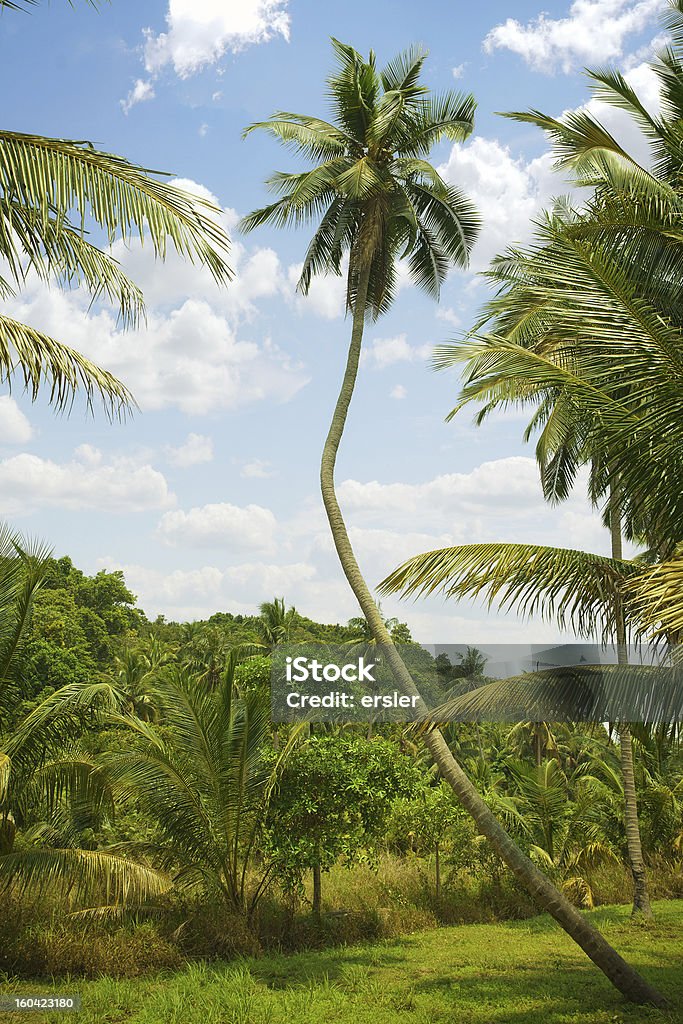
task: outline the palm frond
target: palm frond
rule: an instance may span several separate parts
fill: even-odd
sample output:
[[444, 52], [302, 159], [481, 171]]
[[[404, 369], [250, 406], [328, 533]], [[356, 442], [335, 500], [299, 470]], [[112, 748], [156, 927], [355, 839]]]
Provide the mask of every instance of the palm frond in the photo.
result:
[[117, 307], [122, 324], [135, 326], [145, 309], [141, 291], [124, 272], [118, 262], [86, 239], [81, 231], [72, 227], [63, 215], [53, 215], [47, 220], [37, 211], [17, 203], [7, 203], [0, 211], [0, 249], [17, 284], [24, 284], [30, 270], [45, 281], [56, 280], [61, 286], [84, 285], [91, 294], [93, 303], [103, 296]]
[[632, 564], [580, 551], [525, 544], [477, 544], [441, 549], [415, 556], [404, 563], [379, 584], [379, 592], [419, 597], [438, 592], [449, 598], [483, 598], [490, 607], [493, 603], [502, 610], [514, 610], [525, 616], [555, 620], [562, 628], [571, 626], [580, 635], [589, 636], [596, 630], [609, 638], [614, 628], [615, 608], [625, 579], [638, 573], [638, 568]]
[[[3, 7], [4, 8], [12, 10], [22, 11], [34, 6], [38, 6], [42, 0], [0, 0], [0, 14]], [[109, 2], [109, 0], [85, 0], [83, 1], [93, 7], [98, 8], [102, 2]], [[67, 0], [70, 6], [75, 6], [75, 0]]]
[[131, 392], [121, 381], [74, 350], [36, 329], [0, 314], [0, 380], [11, 388], [14, 378], [18, 375], [34, 401], [43, 383], [49, 386], [49, 402], [61, 411], [69, 409], [78, 393], [83, 391], [88, 408], [92, 408], [96, 395], [102, 400], [106, 414], [112, 418], [120, 418], [136, 406]]
[[166, 876], [154, 869], [106, 851], [92, 851], [77, 849], [36, 849], [17, 852], [0, 857], [0, 887], [23, 893], [30, 892], [34, 895], [55, 888], [74, 890], [84, 899], [102, 897], [109, 903], [127, 904], [144, 903], [164, 892], [169, 884]]
[[271, 116], [268, 120], [251, 124], [243, 132], [243, 137], [247, 137], [253, 131], [262, 130], [295, 151], [315, 160], [329, 160], [349, 155], [356, 149], [360, 152], [357, 142], [343, 131], [323, 120], [310, 116], [278, 111]]
[[45, 230], [49, 230], [52, 211], [73, 211], [83, 227], [89, 217], [104, 230], [110, 243], [118, 236], [128, 240], [136, 235], [142, 238], [147, 234], [157, 256], [165, 257], [169, 240], [179, 253], [192, 261], [197, 260], [207, 267], [218, 283], [230, 280], [231, 272], [226, 262], [229, 240], [217, 220], [218, 209], [206, 200], [193, 196], [179, 188], [152, 177], [154, 173], [119, 156], [97, 150], [88, 142], [47, 137], [2, 130], [0, 134], [0, 210], [18, 204], [34, 212]]
[[[637, 665], [582, 665], [564, 666], [498, 680], [456, 696], [428, 712], [425, 718], [431, 721], [565, 722], [634, 721], [656, 723], [677, 721], [683, 710], [683, 703], [680, 668], [667, 668]], [[518, 769], [529, 774], [534, 770], [525, 764]]]

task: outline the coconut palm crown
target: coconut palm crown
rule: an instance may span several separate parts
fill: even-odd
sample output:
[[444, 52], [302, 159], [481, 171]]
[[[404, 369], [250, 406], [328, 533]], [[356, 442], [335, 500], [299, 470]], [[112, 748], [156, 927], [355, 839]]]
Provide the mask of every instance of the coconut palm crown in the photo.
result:
[[306, 253], [297, 288], [306, 295], [315, 274], [341, 274], [344, 257], [349, 256], [347, 307], [353, 311], [357, 300], [376, 317], [388, 309], [396, 292], [397, 260], [405, 258], [412, 280], [436, 298], [451, 265], [465, 265], [478, 229], [478, 217], [469, 199], [446, 182], [425, 158], [440, 139], [463, 141], [473, 131], [474, 97], [450, 91], [431, 97], [419, 78], [427, 53], [415, 47], [398, 56], [379, 72], [373, 51], [366, 62], [352, 47], [332, 39], [338, 67], [328, 82], [333, 115], [332, 123], [310, 116], [277, 111], [269, 120], [250, 125], [245, 134], [261, 128], [299, 154], [317, 163], [312, 169], [296, 173], [275, 173], [266, 184], [280, 198], [242, 219], [243, 232], [268, 223], [281, 227], [320, 221]]

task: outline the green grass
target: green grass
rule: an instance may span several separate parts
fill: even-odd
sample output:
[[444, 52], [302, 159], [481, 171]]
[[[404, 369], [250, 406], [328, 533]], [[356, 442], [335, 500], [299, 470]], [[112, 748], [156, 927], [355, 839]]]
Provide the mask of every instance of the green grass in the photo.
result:
[[440, 1024], [566, 1024], [626, 1024], [649, 1021], [683, 1024], [683, 900], [655, 903], [655, 925], [633, 924], [625, 906], [602, 908], [590, 916], [618, 950], [671, 1000], [671, 1010], [664, 1013], [626, 1003], [574, 944], [546, 916], [515, 922], [442, 928], [376, 944], [242, 961], [230, 964], [194, 964], [175, 974], [134, 980], [63, 981], [53, 987], [21, 981], [3, 986], [3, 992], [46, 992], [80, 993], [84, 1007], [80, 1014], [7, 1014], [8, 1024], [76, 1021], [80, 1024], [310, 1024]]

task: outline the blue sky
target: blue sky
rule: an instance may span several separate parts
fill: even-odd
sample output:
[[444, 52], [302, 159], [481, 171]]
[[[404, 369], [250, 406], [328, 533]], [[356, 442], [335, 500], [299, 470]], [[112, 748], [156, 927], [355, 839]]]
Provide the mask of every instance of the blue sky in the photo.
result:
[[[590, 101], [583, 67], [612, 63], [624, 70], [647, 103], [656, 107], [657, 91], [645, 61], [661, 40], [662, 0], [557, 0], [481, 4], [350, 0], [343, 5], [302, 0], [172, 0], [104, 5], [101, 11], [57, 0], [28, 14], [5, 12], [0, 18], [4, 127], [90, 141], [146, 166], [171, 172], [187, 187], [219, 202], [233, 239], [234, 282], [220, 293], [203, 272], [174, 258], [155, 264], [148, 247], [115, 245], [115, 253], [146, 293], [147, 327], [121, 333], [109, 308], [92, 309], [79, 291], [64, 294], [31, 281], [7, 312], [51, 333], [113, 371], [133, 389], [142, 411], [123, 425], [88, 416], [78, 403], [69, 418], [54, 416], [42, 399], [32, 406], [19, 391], [0, 397], [0, 515], [26, 534], [40, 537], [87, 571], [121, 567], [147, 614], [193, 620], [218, 610], [253, 611], [261, 601], [282, 594], [303, 613], [324, 621], [344, 620], [357, 612], [333, 554], [317, 493], [318, 455], [336, 394], [348, 337], [339, 279], [320, 280], [305, 301], [293, 290], [307, 235], [263, 230], [244, 239], [234, 229], [237, 218], [265, 201], [264, 179], [272, 170], [292, 167], [291, 157], [264, 136], [240, 140], [243, 126], [280, 108], [325, 115], [324, 80], [331, 67], [330, 34], [384, 60], [416, 41], [431, 51], [424, 79], [431, 88], [472, 90], [478, 102], [476, 132], [465, 145], [442, 144], [432, 156], [444, 175], [471, 194], [485, 224], [469, 271], [451, 274], [438, 306], [405, 283], [390, 314], [366, 330], [366, 353], [338, 470], [339, 489], [361, 563], [373, 584], [409, 554], [446, 544], [490, 540], [524, 540], [607, 551], [607, 537], [580, 490], [563, 508], [549, 509], [542, 502], [531, 450], [520, 442], [525, 419], [508, 413], [475, 430], [468, 412], [445, 424], [457, 390], [457, 378], [428, 368], [430, 348], [469, 326], [488, 291], [477, 274], [504, 245], [529, 240], [533, 216], [565, 190], [540, 131], [498, 117], [495, 111], [535, 107], [555, 115]], [[384, 601], [384, 610], [405, 619], [424, 643], [550, 641], [560, 636], [553, 626], [489, 614], [477, 605]], [[592, 109], [631, 148], [642, 154], [643, 142], [621, 114], [591, 100]]]

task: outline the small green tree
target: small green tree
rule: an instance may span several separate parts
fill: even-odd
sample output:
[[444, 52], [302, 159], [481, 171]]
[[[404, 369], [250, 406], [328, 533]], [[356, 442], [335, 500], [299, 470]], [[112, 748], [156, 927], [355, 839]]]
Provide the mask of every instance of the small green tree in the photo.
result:
[[313, 738], [291, 755], [280, 776], [278, 786], [270, 801], [267, 835], [267, 846], [276, 860], [279, 877], [284, 888], [292, 892], [301, 891], [304, 872], [311, 869], [314, 878], [313, 913], [319, 917], [322, 909], [321, 874], [341, 858], [349, 865], [370, 854], [384, 832], [393, 799], [410, 796], [415, 792], [419, 779], [418, 769], [389, 742], [378, 738], [371, 740], [330, 736]]
[[424, 788], [414, 799], [402, 799], [396, 802], [392, 811], [390, 829], [393, 841], [403, 848], [422, 855], [434, 855], [435, 865], [435, 895], [438, 904], [441, 898], [441, 855], [445, 848], [450, 846], [452, 829], [463, 817], [463, 811], [456, 806], [451, 789], [443, 781], [439, 786]]

